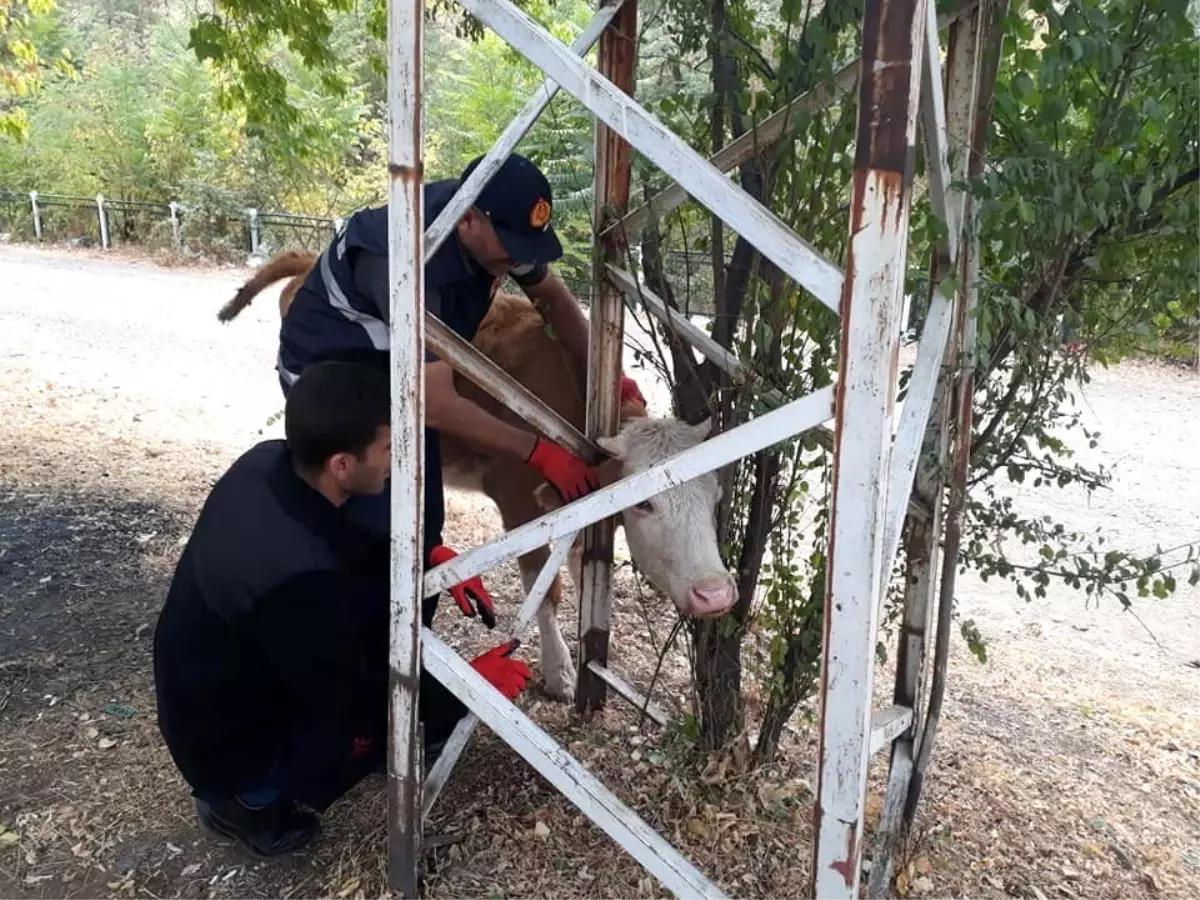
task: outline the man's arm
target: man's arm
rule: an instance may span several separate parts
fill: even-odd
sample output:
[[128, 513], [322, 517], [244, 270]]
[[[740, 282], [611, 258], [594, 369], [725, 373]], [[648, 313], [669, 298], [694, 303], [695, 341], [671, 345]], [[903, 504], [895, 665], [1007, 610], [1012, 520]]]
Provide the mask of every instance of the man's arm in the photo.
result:
[[544, 277], [535, 283], [526, 285], [520, 277], [515, 279], [553, 330], [558, 339], [572, 356], [583, 371], [587, 371], [590, 325], [578, 300], [560, 279], [547, 269]]
[[426, 394], [425, 410], [427, 426], [438, 431], [482, 448], [491, 454], [508, 456], [522, 463], [529, 459], [537, 439], [536, 435], [503, 422], [457, 392], [454, 385], [454, 370], [447, 362], [439, 360], [425, 364]]
[[[560, 279], [550, 273], [547, 266], [539, 266], [524, 277], [514, 277], [570, 354], [574, 357], [581, 371], [587, 371], [590, 364], [588, 355], [590, 327], [578, 300]], [[634, 399], [645, 406], [645, 400], [635, 382], [622, 373], [619, 386], [621, 403]], [[535, 281], [540, 272], [545, 272], [545, 276]]]
[[[505, 423], [458, 393], [454, 386], [454, 371], [450, 365], [427, 351], [425, 369], [426, 391], [425, 413], [428, 427], [473, 445], [490, 454], [507, 456], [524, 463], [533, 451], [536, 435]], [[354, 275], [357, 288], [373, 300], [383, 320], [388, 321], [388, 260], [386, 256], [360, 251], [354, 262]], [[437, 292], [429, 292], [426, 298], [426, 308], [437, 316], [439, 312]]]
[[[425, 366], [426, 395], [425, 412], [427, 427], [481, 448], [490, 454], [507, 456], [532, 467], [551, 483], [564, 499], [574, 499], [599, 486], [594, 475], [584, 462], [554, 442], [504, 422], [457, 392], [452, 367], [427, 350]], [[386, 321], [387, 295], [387, 258], [363, 252], [355, 262], [355, 276], [357, 287], [373, 299]], [[567, 301], [551, 300], [552, 304], [559, 306], [574, 305], [578, 320], [573, 332], [573, 344], [581, 348], [583, 364], [586, 369], [587, 339], [587, 324], [575, 300], [560, 282], [560, 291]], [[437, 291], [426, 294], [426, 309], [440, 316], [440, 300]], [[518, 281], [544, 280], [535, 275], [531, 278], [518, 277]], [[569, 316], [556, 314], [564, 322]]]

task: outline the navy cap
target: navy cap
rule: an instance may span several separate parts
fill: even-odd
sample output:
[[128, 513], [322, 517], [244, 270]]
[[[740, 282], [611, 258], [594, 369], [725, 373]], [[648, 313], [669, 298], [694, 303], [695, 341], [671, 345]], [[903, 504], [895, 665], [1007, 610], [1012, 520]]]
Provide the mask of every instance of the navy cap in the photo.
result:
[[[521, 155], [512, 152], [485, 186], [474, 204], [488, 216], [502, 244], [515, 263], [529, 265], [552, 262], [563, 256], [563, 248], [551, 224], [553, 200], [549, 182], [537, 166]], [[461, 176], [461, 181], [465, 181], [484, 157], [478, 157], [470, 163]]]

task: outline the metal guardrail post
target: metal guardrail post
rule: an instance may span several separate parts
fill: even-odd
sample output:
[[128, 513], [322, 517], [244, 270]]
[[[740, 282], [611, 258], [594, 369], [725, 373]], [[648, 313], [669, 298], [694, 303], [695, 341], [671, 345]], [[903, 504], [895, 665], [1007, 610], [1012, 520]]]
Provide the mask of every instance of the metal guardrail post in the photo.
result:
[[38, 192], [35, 190], [29, 192], [35, 236], [37, 240], [41, 240], [42, 236], [42, 228], [39, 209], [37, 201], [38, 196]]
[[250, 253], [253, 255], [258, 253], [259, 249], [260, 236], [259, 231], [259, 211], [255, 208], [248, 208], [246, 211], [248, 217], [248, 221], [250, 242]]
[[179, 204], [172, 200], [168, 205], [170, 213], [171, 223], [173, 238], [177, 248], [182, 248], [181, 232], [178, 211], [179, 213]]
[[109, 249], [109, 236], [107, 219], [104, 204], [104, 198], [102, 194], [97, 194], [95, 199], [97, 210], [101, 240], [103, 249]]

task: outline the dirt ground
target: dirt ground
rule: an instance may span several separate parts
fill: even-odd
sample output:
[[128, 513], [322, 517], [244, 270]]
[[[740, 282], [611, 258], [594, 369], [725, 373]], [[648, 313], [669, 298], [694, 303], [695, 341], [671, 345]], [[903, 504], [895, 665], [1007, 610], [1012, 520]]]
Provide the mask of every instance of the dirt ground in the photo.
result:
[[[282, 407], [273, 367], [277, 317], [273, 292], [227, 327], [214, 314], [247, 273], [240, 269], [165, 268], [124, 255], [2, 247], [0, 256], [0, 897], [371, 897], [386, 894], [385, 794], [382, 778], [368, 779], [332, 810], [311, 853], [261, 864], [201, 832], [155, 726], [149, 638], [178, 553], [208, 487], [240, 452], [281, 427], [267, 419]], [[1020, 603], [1006, 585], [962, 576], [958, 601], [990, 640], [988, 663], [978, 664], [955, 639], [944, 722], [915, 835], [901, 854], [896, 892], [902, 896], [1195, 897], [1200, 890], [1200, 592], [1184, 587], [1170, 600], [1139, 603], [1136, 618], [1059, 588], [1035, 603]], [[733, 777], [715, 766], [699, 774], [674, 743], [619, 704], [586, 726], [533, 690], [521, 706], [734, 897], [803, 896], [808, 869], [813, 743], [808, 708], [797, 714], [780, 762], [769, 771]], [[426, 895], [440, 897], [662, 897], [661, 888], [506, 747], [480, 730], [428, 826], [459, 841], [429, 855]], [[1200, 376], [1183, 370], [1133, 364], [1097, 372], [1080, 402], [1102, 434], [1098, 458], [1115, 471], [1112, 488], [1088, 504], [1073, 493], [1010, 488], [1022, 511], [1052, 514], [1071, 526], [1103, 529], [1115, 547], [1142, 550], [1200, 539]], [[643, 684], [655, 661], [647, 631], [661, 643], [675, 618], [621, 569], [618, 574], [615, 665]], [[500, 531], [486, 500], [452, 494], [447, 532], [456, 546], [469, 547]], [[444, 611], [437, 626], [465, 653], [485, 647], [488, 635]], [[686, 660], [671, 653], [660, 704], [681, 709]], [[515, 612], [518, 581], [512, 565], [488, 578], [507, 618]], [[666, 410], [658, 388], [648, 392], [653, 413]], [[536, 664], [536, 640], [523, 651]]]

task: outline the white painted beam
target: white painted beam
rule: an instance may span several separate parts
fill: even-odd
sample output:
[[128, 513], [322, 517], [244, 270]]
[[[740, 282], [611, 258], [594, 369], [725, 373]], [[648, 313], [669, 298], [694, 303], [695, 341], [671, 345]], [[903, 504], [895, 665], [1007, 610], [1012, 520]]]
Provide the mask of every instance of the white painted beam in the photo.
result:
[[940, 49], [936, 6], [929, 2], [926, 6], [926, 26], [924, 30], [924, 58], [921, 99], [926, 169], [929, 187], [929, 194], [934, 213], [946, 225], [948, 232], [947, 243], [950, 260], [957, 259], [961, 224], [961, 191], [952, 197], [950, 191], [951, 178], [949, 165], [945, 102], [939, 53]]
[[569, 422], [494, 362], [461, 337], [430, 312], [425, 312], [426, 345], [456, 370], [540, 431], [543, 435], [557, 442], [589, 463], [594, 464], [606, 455], [599, 446], [585, 437]]
[[556, 789], [575, 804], [586, 816], [636, 860], [669, 891], [681, 898], [725, 898], [725, 894], [538, 726], [472, 669], [469, 664], [432, 632], [422, 634], [426, 669], [460, 700], [488, 727], [513, 749]]
[[907, 707], [895, 705], [876, 710], [872, 715], [869, 753], [872, 757], [881, 750], [888, 746], [908, 728], [913, 719], [913, 710]]
[[[857, 83], [859, 60], [855, 59], [839, 71], [828, 84], [819, 85], [784, 106], [710, 157], [709, 163], [721, 172], [728, 172], [745, 161], [763, 152], [782, 137], [787, 127], [795, 122], [798, 114], [815, 112], [844, 97]], [[609, 232], [622, 231], [628, 240], [641, 233], [653, 217], [662, 217], [685, 203], [689, 197], [687, 191], [676, 182], [657, 194], [609, 228]]]
[[666, 727], [670, 719], [669, 714], [639, 691], [623, 678], [611, 669], [595, 661], [588, 662], [588, 668], [593, 672], [619, 695], [642, 713], [662, 727]]
[[905, 514], [909, 507], [909, 501], [930, 415], [942, 370], [954, 317], [954, 302], [935, 289], [930, 305], [904, 401], [898, 430], [895, 438], [888, 477], [886, 507], [884, 518], [884, 540], [881, 570], [886, 582], [897, 553]]
[[820, 726], [814, 844], [812, 854], [812, 895], [818, 898], [857, 898], [860, 881], [867, 778], [872, 737], [872, 701], [880, 597], [886, 585], [881, 577], [890, 457], [912, 187], [912, 157], [904, 150], [915, 142], [926, 27], [925, 0], [880, 0], [866, 5], [862, 35], [863, 50], [855, 165], [839, 357], [836, 432], [826, 570], [825, 635], [819, 696]]
[[[856, 58], [837, 72], [829, 83], [818, 85], [778, 110], [710, 157], [709, 162], [721, 172], [728, 172], [741, 163], [759, 154], [779, 140], [798, 113], [813, 113], [842, 98], [856, 87], [861, 60]], [[621, 231], [630, 241], [644, 229], [653, 215], [661, 218], [687, 201], [688, 193], [676, 183], [664, 189], [609, 228], [605, 233]], [[978, 0], [970, 0], [952, 12], [936, 16], [940, 28], [955, 21], [978, 8]]]
[[685, 190], [742, 236], [836, 314], [840, 298], [842, 274], [836, 265], [794, 234], [781, 220], [723, 174], [643, 108], [573, 54], [509, 0], [460, 0], [461, 4], [486, 24], [667, 174], [676, 179]]
[[420, 242], [423, 231], [423, 124], [422, 117], [424, 0], [389, 0], [389, 201], [388, 236], [390, 267], [391, 489], [390, 740], [388, 809], [389, 841], [388, 869], [390, 885], [405, 897], [417, 897], [421, 842], [421, 747], [418, 710], [423, 560], [424, 381], [423, 376], [424, 317], [424, 268]]
[[[688, 344], [728, 375], [735, 384], [745, 385], [749, 379], [739, 359], [685, 316], [669, 308], [665, 302], [645, 286], [639, 284], [630, 273], [609, 263], [607, 270], [609, 276], [630, 299], [638, 299], [644, 307]], [[763, 399], [768, 405], [776, 407], [783, 404], [784, 399], [777, 391], [771, 390], [763, 394]]]
[[699, 444], [645, 470], [592, 493], [510, 531], [496, 540], [464, 553], [426, 573], [424, 596], [441, 591], [462, 581], [648, 499], [666, 490], [714, 470], [780, 441], [796, 436], [828, 419], [832, 411], [833, 388], [826, 387]]
[[[430, 226], [425, 236], [424, 259], [427, 264], [449, 235], [459, 220], [475, 201], [484, 187], [531, 128], [559, 90], [559, 86], [547, 78], [500, 135], [476, 168], [462, 185]], [[596, 15], [571, 45], [571, 52], [580, 57], [584, 56], [594, 44], [622, 6], [623, 0], [602, 3]]]

